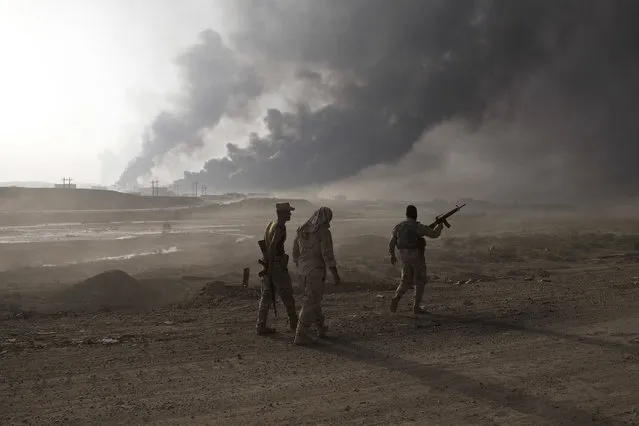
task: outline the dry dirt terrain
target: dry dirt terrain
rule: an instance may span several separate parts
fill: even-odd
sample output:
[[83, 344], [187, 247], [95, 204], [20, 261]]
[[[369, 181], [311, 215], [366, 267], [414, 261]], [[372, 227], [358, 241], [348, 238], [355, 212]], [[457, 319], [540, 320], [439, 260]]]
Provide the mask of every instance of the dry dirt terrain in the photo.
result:
[[[352, 424], [531, 424], [639, 424], [639, 221], [612, 217], [604, 221], [572, 216], [459, 215], [450, 220], [453, 225], [441, 239], [429, 241], [427, 256], [430, 278], [424, 303], [432, 315], [418, 318], [412, 314], [410, 293], [405, 296], [396, 315], [387, 310], [400, 271], [387, 261], [387, 234], [404, 212], [370, 214], [377, 219], [337, 216], [332, 226], [337, 256], [344, 282], [339, 288], [330, 283], [323, 301], [332, 336], [306, 348], [294, 346], [280, 302], [278, 318], [271, 318], [279, 333], [270, 337], [255, 336], [255, 319], [258, 296], [256, 237], [261, 234], [271, 212], [265, 211], [171, 223], [171, 231], [162, 233], [160, 223], [109, 225], [118, 237], [83, 235], [71, 229], [75, 236], [44, 241], [22, 228], [4, 228], [5, 244], [0, 245], [0, 424]], [[313, 205], [296, 212], [288, 233], [311, 213]], [[239, 286], [244, 266], [252, 267], [250, 287]]]

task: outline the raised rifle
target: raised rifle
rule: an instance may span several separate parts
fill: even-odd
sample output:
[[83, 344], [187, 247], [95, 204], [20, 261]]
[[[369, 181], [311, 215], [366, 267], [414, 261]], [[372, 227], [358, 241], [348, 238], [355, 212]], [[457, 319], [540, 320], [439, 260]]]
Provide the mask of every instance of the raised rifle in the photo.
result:
[[[438, 215], [433, 223], [428, 226], [433, 229], [441, 223], [448, 228], [452, 227], [447, 220], [447, 219], [459, 211], [463, 207], [466, 205], [465, 203], [461, 205], [458, 205], [453, 209], [444, 214]], [[422, 256], [425, 252], [425, 248], [426, 242], [422, 236], [418, 241], [418, 248]]]
[[428, 226], [433, 229], [438, 225], [440, 224], [440, 223], [444, 225], [448, 228], [452, 226], [448, 223], [447, 219], [456, 213], [463, 207], [467, 204], [463, 204], [457, 206], [453, 209], [444, 214], [436, 216], [436, 217], [435, 221], [431, 224]]
[[268, 263], [267, 248], [265, 240], [259, 240], [258, 245], [262, 254], [262, 258], [258, 259], [258, 263], [264, 268], [257, 274], [261, 279], [265, 274], [272, 294], [272, 299], [275, 318], [277, 316], [276, 299], [274, 282], [273, 281], [268, 270]]

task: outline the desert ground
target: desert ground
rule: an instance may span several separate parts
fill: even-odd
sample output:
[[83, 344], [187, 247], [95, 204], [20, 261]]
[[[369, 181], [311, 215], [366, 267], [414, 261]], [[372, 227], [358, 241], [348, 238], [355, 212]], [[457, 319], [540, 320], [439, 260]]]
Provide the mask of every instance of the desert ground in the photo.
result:
[[[429, 276], [424, 303], [431, 315], [413, 316], [410, 293], [404, 297], [396, 314], [389, 313], [389, 303], [401, 272], [389, 262], [387, 251], [390, 229], [403, 218], [403, 204], [323, 201], [334, 210], [333, 239], [343, 282], [338, 288], [329, 280], [323, 304], [331, 335], [306, 348], [293, 345], [283, 306], [278, 299], [278, 317], [269, 316], [279, 333], [266, 337], [254, 334], [259, 291], [257, 242], [274, 213], [275, 199], [246, 200], [221, 206], [207, 202], [164, 200], [157, 205], [147, 200], [127, 209], [127, 201], [113, 199], [92, 209], [86, 202], [59, 202], [51, 209], [32, 201], [4, 202], [0, 223], [0, 424], [332, 424], [437, 424], [452, 425], [639, 424], [639, 219], [630, 214], [592, 214], [586, 211], [500, 210], [481, 211], [470, 205], [449, 220], [453, 226], [427, 245]], [[288, 227], [287, 251], [291, 250], [294, 229], [320, 204], [293, 199], [297, 208]], [[421, 221], [429, 223], [437, 212], [418, 206]], [[295, 266], [290, 266], [299, 307], [302, 301]], [[251, 267], [249, 288], [241, 287], [242, 268]]]

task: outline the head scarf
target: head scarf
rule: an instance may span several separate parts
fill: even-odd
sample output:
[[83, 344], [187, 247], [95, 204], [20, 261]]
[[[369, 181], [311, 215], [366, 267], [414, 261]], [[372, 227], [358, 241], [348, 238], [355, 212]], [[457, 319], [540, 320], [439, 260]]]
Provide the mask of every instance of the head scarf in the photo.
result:
[[320, 207], [303, 225], [298, 228], [298, 234], [308, 234], [316, 232], [323, 225], [330, 226], [330, 222], [332, 219], [332, 210], [327, 207]]

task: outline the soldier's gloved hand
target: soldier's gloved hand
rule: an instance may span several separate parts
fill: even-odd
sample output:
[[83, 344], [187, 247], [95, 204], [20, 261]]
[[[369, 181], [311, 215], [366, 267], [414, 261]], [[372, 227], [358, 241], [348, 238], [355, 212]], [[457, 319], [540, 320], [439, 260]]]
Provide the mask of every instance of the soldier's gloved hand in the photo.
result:
[[395, 255], [391, 255], [391, 256], [390, 260], [392, 265], [395, 266], [397, 262], [397, 259]]

